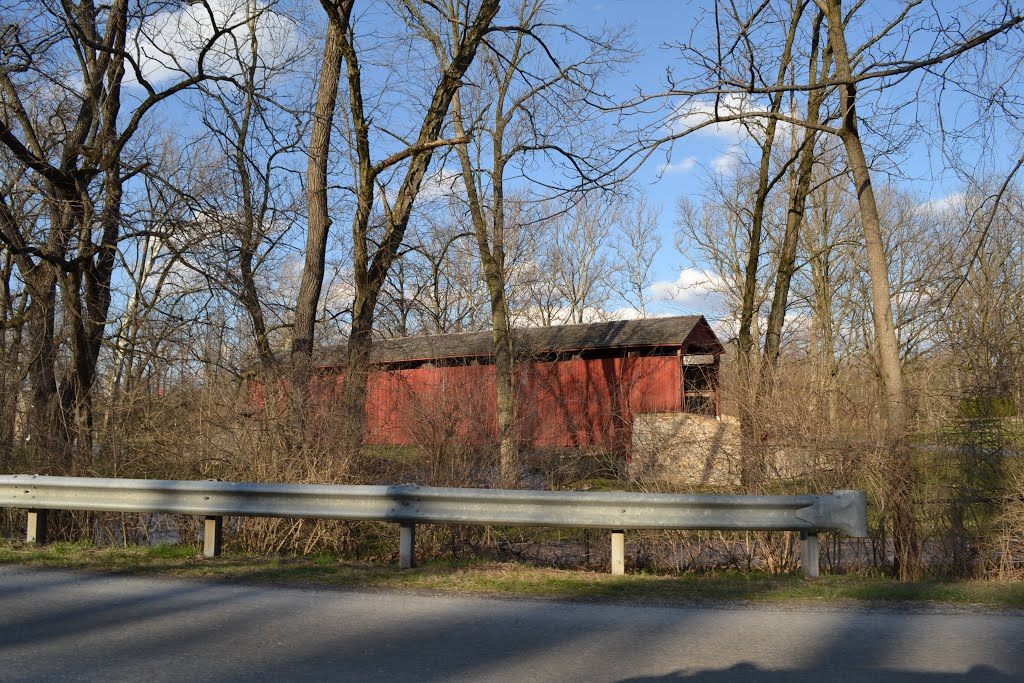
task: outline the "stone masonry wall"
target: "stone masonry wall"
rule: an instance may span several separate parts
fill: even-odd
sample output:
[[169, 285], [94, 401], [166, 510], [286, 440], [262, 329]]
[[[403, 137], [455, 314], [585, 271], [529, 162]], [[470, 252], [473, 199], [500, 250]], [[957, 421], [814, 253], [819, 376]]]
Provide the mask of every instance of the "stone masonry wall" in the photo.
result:
[[632, 457], [628, 472], [632, 479], [656, 481], [678, 484], [719, 485], [731, 485], [739, 483], [740, 434], [738, 420], [724, 415], [720, 419], [684, 413], [636, 414], [633, 426]]
[[[740, 433], [738, 419], [724, 415], [720, 419], [685, 413], [638, 414], [634, 419], [632, 445], [632, 460], [627, 469], [628, 476], [634, 480], [690, 485], [732, 486], [740, 483]], [[767, 479], [775, 481], [800, 477], [831, 468], [830, 464], [812, 449], [763, 444]]]

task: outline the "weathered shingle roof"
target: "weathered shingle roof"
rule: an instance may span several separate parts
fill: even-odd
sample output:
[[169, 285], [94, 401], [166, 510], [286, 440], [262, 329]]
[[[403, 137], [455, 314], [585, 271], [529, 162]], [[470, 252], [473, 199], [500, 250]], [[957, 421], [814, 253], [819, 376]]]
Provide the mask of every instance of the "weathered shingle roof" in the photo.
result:
[[[685, 316], [515, 329], [513, 333], [515, 347], [529, 354], [569, 352], [611, 348], [636, 348], [683, 345], [691, 336], [699, 337], [700, 342], [707, 344], [709, 338], [717, 347], [721, 347], [703, 316]], [[493, 355], [492, 331], [485, 332], [408, 337], [374, 341], [371, 362], [380, 363], [442, 359], [485, 357]], [[318, 366], [343, 365], [344, 349], [336, 349], [319, 359]]]

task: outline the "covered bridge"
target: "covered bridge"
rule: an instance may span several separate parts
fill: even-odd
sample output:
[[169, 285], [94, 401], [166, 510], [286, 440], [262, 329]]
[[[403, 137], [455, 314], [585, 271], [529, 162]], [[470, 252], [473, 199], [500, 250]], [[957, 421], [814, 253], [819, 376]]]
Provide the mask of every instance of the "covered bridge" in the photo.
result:
[[[703, 316], [685, 316], [520, 329], [513, 330], [516, 365], [517, 401], [516, 430], [522, 444], [549, 447], [593, 447], [626, 452], [631, 441], [633, 416], [643, 413], [687, 412], [714, 417], [719, 415], [719, 359], [725, 350]], [[488, 440], [497, 438], [497, 414], [492, 332], [483, 332], [400, 338], [375, 341], [368, 387], [366, 442], [376, 444], [414, 444], [437, 436], [438, 430], [466, 438]], [[318, 362], [321, 381], [333, 385], [344, 371], [341, 355], [325, 354]]]

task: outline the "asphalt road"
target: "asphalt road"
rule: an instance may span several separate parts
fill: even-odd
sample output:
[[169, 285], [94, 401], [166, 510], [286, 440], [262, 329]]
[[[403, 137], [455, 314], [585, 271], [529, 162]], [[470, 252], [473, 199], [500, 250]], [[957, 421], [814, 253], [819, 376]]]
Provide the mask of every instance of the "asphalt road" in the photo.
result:
[[798, 681], [1024, 681], [1024, 617], [1009, 613], [943, 610], [894, 610], [665, 606], [577, 603], [230, 585], [222, 583], [117, 576], [0, 566], [0, 679], [7, 681], [74, 680], [119, 681], [285, 681], [294, 680], [409, 681], [663, 681], [667, 682]]

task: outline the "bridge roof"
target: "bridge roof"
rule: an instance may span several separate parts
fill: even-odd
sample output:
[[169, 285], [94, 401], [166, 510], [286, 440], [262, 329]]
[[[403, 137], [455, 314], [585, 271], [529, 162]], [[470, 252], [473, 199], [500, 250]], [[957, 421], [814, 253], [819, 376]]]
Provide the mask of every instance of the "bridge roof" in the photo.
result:
[[[724, 349], [704, 317], [699, 315], [680, 316], [513, 329], [513, 344], [517, 351], [532, 355], [582, 352], [604, 349], [648, 349], [658, 347], [698, 346], [705, 352], [723, 353]], [[437, 359], [479, 358], [493, 356], [493, 338], [490, 330], [481, 332], [409, 337], [375, 340], [370, 361], [376, 363], [426, 361]], [[325, 351], [315, 363], [322, 367], [344, 365], [345, 347]]]

